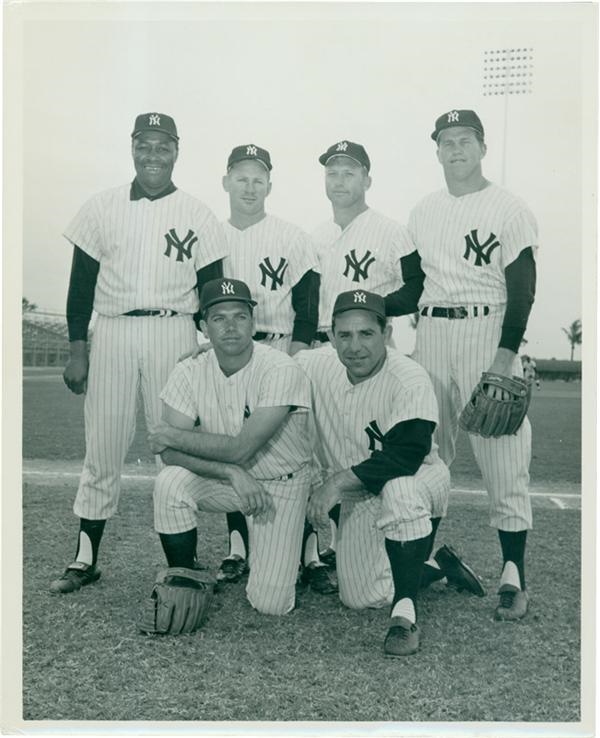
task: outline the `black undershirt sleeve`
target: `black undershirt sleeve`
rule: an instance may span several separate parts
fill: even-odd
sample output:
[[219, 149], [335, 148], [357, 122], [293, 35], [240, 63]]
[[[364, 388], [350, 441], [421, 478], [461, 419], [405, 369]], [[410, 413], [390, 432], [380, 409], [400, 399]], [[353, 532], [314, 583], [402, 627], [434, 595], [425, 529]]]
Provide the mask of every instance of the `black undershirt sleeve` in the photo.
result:
[[399, 422], [384, 435], [382, 441], [382, 449], [373, 451], [370, 457], [359, 464], [351, 467], [352, 471], [360, 480], [365, 488], [373, 494], [379, 494], [386, 482], [394, 478], [415, 475], [432, 447], [432, 435], [435, 428], [435, 422], [417, 418]]
[[[204, 284], [213, 279], [220, 279], [223, 275], [223, 260], [219, 259], [196, 271], [197, 277], [197, 286], [198, 296], [200, 296]], [[200, 312], [196, 312], [193, 317], [195, 323], [198, 330], [200, 330], [199, 324], [201, 317]]]
[[535, 297], [536, 283], [536, 265], [531, 246], [521, 251], [518, 257], [504, 269], [505, 274], [507, 294], [507, 301], [506, 310], [503, 322], [499, 347], [509, 349], [517, 354], [526, 329], [529, 316]]
[[87, 341], [88, 335], [88, 329], [93, 309], [95, 289], [100, 265], [98, 261], [91, 257], [75, 244], [73, 254], [67, 300], [66, 313], [69, 338], [70, 342], [81, 340]]
[[404, 284], [400, 289], [385, 296], [385, 301], [386, 315], [391, 316], [398, 316], [411, 314], [417, 311], [418, 307], [418, 303], [422, 293], [425, 275], [421, 267], [421, 258], [416, 250], [400, 259], [403, 280]]
[[291, 293], [292, 306], [295, 312], [295, 316], [292, 337], [292, 341], [296, 341], [311, 345], [317, 329], [320, 281], [320, 274], [310, 269], [303, 276], [292, 288]]

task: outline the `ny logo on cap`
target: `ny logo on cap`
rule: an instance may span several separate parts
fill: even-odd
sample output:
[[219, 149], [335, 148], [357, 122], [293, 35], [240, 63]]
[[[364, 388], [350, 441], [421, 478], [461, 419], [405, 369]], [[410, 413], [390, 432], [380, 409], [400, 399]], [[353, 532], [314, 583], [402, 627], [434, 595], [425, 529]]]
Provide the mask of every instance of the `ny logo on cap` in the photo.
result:
[[235, 294], [234, 287], [234, 285], [230, 282], [223, 282], [221, 286], [223, 295], [231, 295]]
[[447, 122], [459, 122], [459, 113], [456, 111], [451, 111], [450, 113], [449, 111], [447, 118]]
[[348, 144], [346, 141], [342, 141], [337, 144], [336, 150], [339, 151], [346, 151], [348, 146]]
[[354, 303], [361, 303], [366, 304], [366, 294], [363, 292], [358, 292], [358, 291], [354, 293]]
[[256, 156], [257, 154], [257, 148], [252, 145], [248, 145], [246, 149], [246, 155], [251, 156]]
[[151, 114], [149, 117], [149, 125], [155, 125], [160, 126], [160, 116], [156, 114]]

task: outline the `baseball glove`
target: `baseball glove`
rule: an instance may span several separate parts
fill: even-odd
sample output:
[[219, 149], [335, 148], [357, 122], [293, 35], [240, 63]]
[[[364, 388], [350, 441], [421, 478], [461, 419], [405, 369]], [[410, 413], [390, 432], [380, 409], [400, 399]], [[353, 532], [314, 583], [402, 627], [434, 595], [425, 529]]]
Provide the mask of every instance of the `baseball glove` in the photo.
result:
[[[510, 377], [484, 372], [469, 401], [463, 410], [459, 418], [459, 426], [465, 431], [487, 438], [497, 438], [502, 436], [515, 434], [522, 424], [529, 406], [531, 395], [531, 386], [524, 380], [516, 376]], [[489, 387], [504, 390], [510, 397], [504, 400], [490, 397], [487, 391]]]
[[144, 633], [178, 635], [192, 632], [200, 628], [205, 621], [216, 581], [213, 576], [205, 572], [179, 567], [173, 567], [159, 572], [150, 597], [144, 605], [139, 629]]

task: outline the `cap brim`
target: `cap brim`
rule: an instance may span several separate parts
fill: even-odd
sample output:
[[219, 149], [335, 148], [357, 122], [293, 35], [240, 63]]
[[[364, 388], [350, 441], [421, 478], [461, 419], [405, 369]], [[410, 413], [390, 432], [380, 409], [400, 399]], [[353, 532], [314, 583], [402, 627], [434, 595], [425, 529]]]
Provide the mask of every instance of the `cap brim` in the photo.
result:
[[479, 128], [472, 126], [461, 124], [451, 124], [453, 125], [448, 125], [438, 131], [434, 131], [431, 135], [432, 140], [436, 142], [441, 132], [450, 128], [457, 127], [469, 128], [480, 134], [482, 136], [484, 136], [484, 131]]
[[229, 296], [224, 296], [213, 299], [213, 300], [201, 307], [201, 311], [203, 312], [208, 308], [216, 304], [224, 302], [241, 302], [246, 304], [252, 307], [256, 307], [258, 303], [251, 299], [233, 296], [227, 295]]
[[262, 165], [269, 173], [272, 169], [272, 166], [269, 166], [266, 162], [261, 159], [257, 157], [247, 156], [243, 156], [245, 157], [240, 157], [228, 163], [228, 168], [227, 166], [228, 171], [236, 164], [242, 161], [255, 161]]
[[319, 158], [319, 162], [324, 166], [326, 166], [328, 162], [335, 158], [344, 157], [356, 162], [359, 166], [363, 167], [368, 170], [367, 165], [363, 162], [347, 154], [343, 153], [335, 153], [328, 156], [324, 154]]
[[354, 310], [361, 310], [365, 311], [370, 312], [382, 318], [386, 318], [385, 312], [381, 312], [370, 307], [358, 304], [354, 304], [345, 306], [333, 311], [331, 316], [335, 316], [347, 311]]
[[[143, 132], [156, 132], [156, 127], [149, 127], [145, 128], [139, 129], [130, 134], [133, 139]], [[164, 130], [157, 131], [165, 134], [177, 142], [179, 140], [179, 136], [175, 135]]]

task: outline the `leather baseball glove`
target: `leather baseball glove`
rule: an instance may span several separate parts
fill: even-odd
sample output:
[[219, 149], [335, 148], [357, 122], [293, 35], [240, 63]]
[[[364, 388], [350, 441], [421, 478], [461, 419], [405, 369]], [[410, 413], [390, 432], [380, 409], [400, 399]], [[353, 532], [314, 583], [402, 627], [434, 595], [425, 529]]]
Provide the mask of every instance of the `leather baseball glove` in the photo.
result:
[[173, 567], [159, 572], [150, 597], [144, 605], [139, 629], [145, 633], [174, 635], [190, 633], [200, 628], [205, 621], [216, 581], [214, 577], [207, 572], [178, 567]]
[[[522, 424], [529, 406], [531, 395], [531, 386], [524, 380], [516, 376], [510, 377], [484, 372], [469, 401], [463, 410], [459, 418], [459, 426], [465, 431], [487, 438], [497, 438], [502, 436], [515, 434]], [[509, 399], [501, 399], [490, 396], [488, 392], [489, 388], [505, 391], [495, 393], [498, 395], [507, 394]]]

